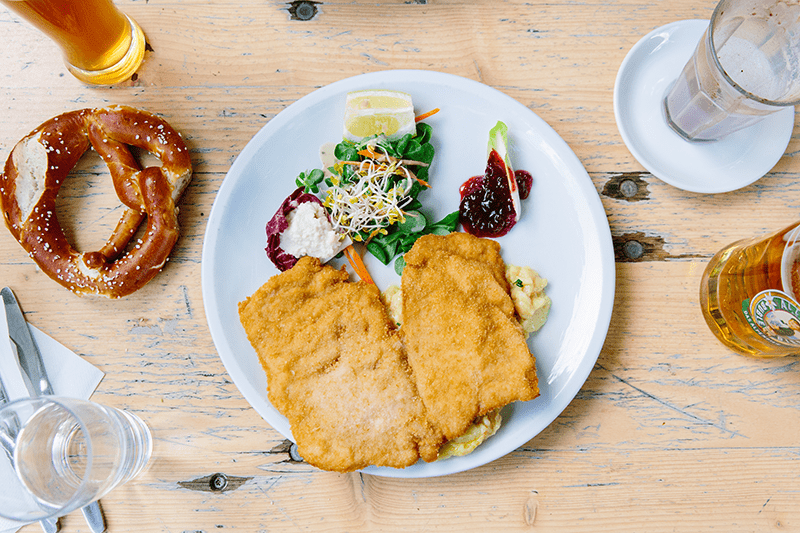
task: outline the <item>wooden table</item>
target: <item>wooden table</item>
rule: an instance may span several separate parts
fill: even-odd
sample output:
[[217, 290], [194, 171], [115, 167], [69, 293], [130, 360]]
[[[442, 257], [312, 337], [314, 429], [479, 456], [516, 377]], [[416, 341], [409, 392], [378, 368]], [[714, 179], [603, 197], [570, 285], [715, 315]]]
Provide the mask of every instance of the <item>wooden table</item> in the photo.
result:
[[[140, 413], [152, 426], [156, 440], [153, 464], [143, 476], [102, 498], [110, 531], [448, 531], [703, 532], [800, 531], [800, 368], [795, 357], [760, 361], [732, 353], [715, 340], [700, 315], [697, 286], [708, 258], [729, 242], [783, 227], [798, 218], [800, 143], [795, 136], [778, 165], [759, 182], [731, 194], [699, 195], [675, 189], [643, 170], [624, 145], [615, 123], [611, 96], [618, 68], [630, 47], [653, 28], [680, 19], [709, 19], [713, 0], [542, 2], [515, 0], [327, 0], [320, 2], [161, 0], [119, 0], [118, 4], [142, 25], [151, 48], [136, 79], [110, 88], [85, 87], [66, 72], [55, 45], [0, 7], [0, 158], [4, 161], [16, 141], [49, 117], [69, 110], [112, 103], [135, 105], [160, 114], [185, 135], [196, 171], [181, 206], [182, 235], [165, 270], [143, 289], [122, 301], [77, 298], [41, 273], [6, 230], [0, 231], [0, 281], [16, 290], [29, 321], [107, 373], [93, 399]], [[596, 365], [577, 397], [546, 430], [510, 455], [475, 470], [439, 478], [408, 480], [323, 472], [289, 458], [287, 442], [251, 409], [225, 371], [207, 328], [200, 287], [202, 237], [214, 197], [233, 160], [255, 133], [286, 106], [319, 87], [356, 74], [396, 68], [419, 68], [456, 74], [495, 87], [535, 111], [567, 141], [587, 169], [606, 210], [617, 254], [616, 300], [610, 330]], [[65, 229], [79, 249], [98, 249], [116, 218], [114, 196], [97, 155], [85, 157], [77, 169], [87, 180], [73, 180], [63, 189], [60, 208], [71, 215]], [[88, 531], [79, 512], [61, 519], [63, 531]], [[219, 472], [228, 478], [224, 490], [211, 491], [211, 477]], [[627, 242], [641, 243], [642, 255], [625, 253]]]

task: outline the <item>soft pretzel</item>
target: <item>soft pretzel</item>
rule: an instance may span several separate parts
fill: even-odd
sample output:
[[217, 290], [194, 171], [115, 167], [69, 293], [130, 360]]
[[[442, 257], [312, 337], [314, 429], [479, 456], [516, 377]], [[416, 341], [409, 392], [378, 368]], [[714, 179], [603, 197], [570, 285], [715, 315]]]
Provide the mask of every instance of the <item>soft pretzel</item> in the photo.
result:
[[[189, 153], [179, 133], [161, 118], [144, 111], [124, 106], [110, 106], [105, 108], [71, 111], [48, 120], [18, 142], [7, 159], [0, 181], [0, 201], [7, 226], [22, 246], [46, 274], [65, 287], [80, 295], [91, 294], [117, 298], [131, 294], [152, 279], [162, 268], [179, 235], [176, 204], [190, 179], [192, 171]], [[60, 187], [80, 158], [90, 147], [94, 148], [108, 165], [115, 190], [125, 209], [113, 233], [101, 250], [93, 252], [78, 252], [69, 244], [58, 222], [55, 204]], [[149, 151], [161, 160], [162, 165], [142, 169], [130, 151], [128, 145]], [[147, 226], [135, 243], [128, 243], [146, 217]]]

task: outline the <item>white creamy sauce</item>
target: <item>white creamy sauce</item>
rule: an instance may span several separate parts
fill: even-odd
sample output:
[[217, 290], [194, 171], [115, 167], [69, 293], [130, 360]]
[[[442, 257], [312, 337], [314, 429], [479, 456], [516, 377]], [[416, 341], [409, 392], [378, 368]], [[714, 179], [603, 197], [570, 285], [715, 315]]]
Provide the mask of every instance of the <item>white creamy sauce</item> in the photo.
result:
[[339, 235], [335, 233], [323, 207], [316, 202], [304, 202], [287, 215], [288, 227], [280, 236], [281, 248], [286, 252], [296, 257], [309, 256], [316, 257], [325, 262], [333, 257], [343, 249], [344, 244]]

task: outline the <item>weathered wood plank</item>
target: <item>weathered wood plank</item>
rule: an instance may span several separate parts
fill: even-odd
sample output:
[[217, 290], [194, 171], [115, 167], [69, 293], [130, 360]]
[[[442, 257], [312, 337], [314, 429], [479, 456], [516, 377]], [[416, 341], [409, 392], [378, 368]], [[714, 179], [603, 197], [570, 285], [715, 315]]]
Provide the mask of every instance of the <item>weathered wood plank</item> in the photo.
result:
[[[718, 343], [705, 325], [698, 306], [698, 284], [707, 259], [728, 242], [780, 228], [797, 218], [799, 140], [795, 133], [786, 154], [767, 177], [733, 194], [701, 195], [679, 191], [645, 172], [624, 146], [613, 117], [613, 84], [624, 55], [641, 36], [668, 21], [709, 17], [714, 2], [568, 1], [541, 3], [512, 0], [359, 1], [336, 0], [314, 3], [316, 14], [307, 22], [293, 15], [297, 2], [122, 0], [118, 4], [140, 22], [152, 47], [136, 79], [112, 88], [87, 88], [68, 75], [53, 44], [0, 8], [0, 114], [0, 161], [5, 159], [16, 141], [44, 120], [63, 111], [112, 103], [135, 105], [159, 113], [184, 134], [196, 171], [180, 207], [181, 237], [165, 270], [150, 284], [124, 301], [75, 298], [39, 272], [6, 230], [0, 231], [0, 279], [17, 291], [30, 321], [107, 373], [94, 399], [140, 413], [152, 426], [156, 443], [154, 460], [144, 476], [102, 498], [110, 531], [379, 531], [740, 532], [800, 529], [798, 379], [796, 358], [757, 360], [737, 356]], [[406, 480], [324, 473], [292, 459], [286, 441], [250, 408], [227, 374], [208, 334], [200, 284], [201, 243], [214, 197], [235, 157], [260, 128], [291, 103], [321, 86], [356, 74], [398, 68], [438, 70], [478, 80], [505, 92], [541, 116], [566, 140], [586, 167], [608, 215], [618, 259], [615, 308], [607, 340], [594, 369], [579, 394], [549, 428], [514, 453], [474, 471], [434, 479]], [[101, 162], [89, 155], [62, 191], [57, 209], [70, 238], [81, 248], [96, 248], [104, 241], [119, 212]], [[63, 531], [87, 531], [80, 514], [63, 518]], [[229, 481], [220, 491], [211, 490], [211, 477], [221, 472]]]

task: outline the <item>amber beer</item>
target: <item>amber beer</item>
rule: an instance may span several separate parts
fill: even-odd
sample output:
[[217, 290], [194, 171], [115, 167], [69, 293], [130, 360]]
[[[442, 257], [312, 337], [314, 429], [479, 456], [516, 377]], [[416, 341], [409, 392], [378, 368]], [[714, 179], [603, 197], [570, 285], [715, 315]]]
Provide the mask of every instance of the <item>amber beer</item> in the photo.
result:
[[800, 293], [800, 221], [768, 236], [736, 242], [719, 251], [705, 268], [700, 287], [700, 303], [705, 320], [717, 338], [730, 348], [742, 354], [758, 357], [773, 357], [800, 354], [800, 305], [797, 298]]
[[66, 64], [71, 73], [84, 82], [95, 84], [114, 84], [129, 78], [140, 65], [144, 56], [145, 38], [137, 23], [116, 8], [111, 0], [0, 0], [3, 5], [7, 6], [56, 42], [62, 50]]

